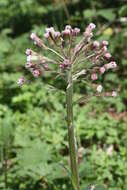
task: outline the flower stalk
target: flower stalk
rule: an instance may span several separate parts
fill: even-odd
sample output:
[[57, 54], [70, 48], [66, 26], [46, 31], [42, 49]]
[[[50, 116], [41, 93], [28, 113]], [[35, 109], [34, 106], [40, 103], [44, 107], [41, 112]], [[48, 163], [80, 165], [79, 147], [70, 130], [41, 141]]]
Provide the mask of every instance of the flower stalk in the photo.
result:
[[72, 71], [71, 69], [68, 75], [68, 85], [66, 91], [66, 101], [67, 113], [67, 117], [68, 133], [69, 148], [70, 158], [71, 170], [71, 174], [73, 189], [75, 190], [79, 190], [79, 185], [78, 168], [78, 161], [77, 157], [76, 142], [74, 131], [73, 113], [73, 84], [72, 75]]

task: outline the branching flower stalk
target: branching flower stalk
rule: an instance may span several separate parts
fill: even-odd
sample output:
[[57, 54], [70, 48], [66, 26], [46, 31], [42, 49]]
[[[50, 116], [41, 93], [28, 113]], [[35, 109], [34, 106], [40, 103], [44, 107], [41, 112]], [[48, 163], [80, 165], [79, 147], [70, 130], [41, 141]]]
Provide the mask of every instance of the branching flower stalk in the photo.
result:
[[[68, 131], [69, 151], [70, 155], [71, 175], [73, 190], [80, 190], [79, 184], [78, 167], [78, 153], [74, 129], [73, 112], [73, 106], [76, 104], [73, 100], [74, 95], [73, 92], [73, 84], [77, 81], [83, 81], [85, 85], [90, 85], [94, 96], [110, 96], [114, 97], [117, 95], [117, 91], [108, 92], [104, 92], [103, 88], [98, 79], [101, 79], [104, 74], [111, 69], [116, 69], [117, 65], [115, 61], [114, 62], [111, 55], [108, 51], [108, 41], [103, 41], [101, 42], [92, 40], [93, 35], [93, 31], [96, 27], [94, 23], [90, 23], [87, 27], [83, 34], [81, 41], [77, 43], [77, 37], [80, 32], [80, 28], [73, 28], [69, 25], [65, 26], [65, 29], [61, 32], [57, 31], [52, 27], [46, 29], [44, 36], [44, 40], [40, 39], [35, 33], [32, 33], [30, 37], [34, 42], [34, 44], [52, 55], [52, 58], [47, 57], [30, 49], [26, 50], [27, 59], [26, 68], [32, 73], [33, 77], [37, 78], [45, 74], [45, 72], [50, 72], [56, 74], [56, 77], [60, 77], [66, 81], [66, 92], [65, 90], [66, 98], [67, 121]], [[26, 82], [27, 84], [28, 79], [23, 76], [18, 80], [18, 84], [21, 86]], [[87, 100], [89, 98], [87, 94], [77, 100], [76, 102]]]

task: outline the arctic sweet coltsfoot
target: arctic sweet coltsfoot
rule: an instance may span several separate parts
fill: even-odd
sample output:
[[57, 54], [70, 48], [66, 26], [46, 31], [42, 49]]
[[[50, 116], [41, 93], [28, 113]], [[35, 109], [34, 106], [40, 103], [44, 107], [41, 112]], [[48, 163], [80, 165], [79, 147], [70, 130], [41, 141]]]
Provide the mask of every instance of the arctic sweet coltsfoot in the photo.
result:
[[[116, 62], [113, 60], [111, 55], [108, 51], [108, 41], [104, 40], [100, 42], [92, 39], [93, 35], [93, 31], [96, 26], [91, 22], [83, 33], [80, 42], [79, 40], [80, 28], [73, 28], [69, 25], [65, 26], [64, 30], [61, 32], [57, 31], [52, 27], [46, 29], [43, 40], [38, 37], [36, 33], [32, 33], [30, 37], [33, 42], [44, 51], [46, 51], [52, 54], [52, 59], [51, 56], [47, 57], [30, 49], [26, 49], [27, 62], [25, 66], [31, 73], [35, 78], [41, 77], [46, 71], [56, 73], [56, 76], [60, 76], [65, 79], [66, 83], [66, 100], [67, 116], [68, 136], [70, 156], [71, 170], [71, 175], [72, 185], [74, 190], [80, 190], [79, 184], [78, 169], [78, 159], [76, 142], [74, 133], [73, 112], [73, 84], [76, 80], [80, 80], [81, 77], [85, 82], [86, 86], [88, 81], [92, 83], [91, 87], [95, 91], [94, 95], [100, 96], [103, 90], [103, 88], [98, 79], [111, 69], [115, 69], [117, 66]], [[18, 81], [18, 85], [22, 86], [27, 80], [22, 76]], [[115, 97], [117, 94], [115, 90], [110, 93], [102, 93], [105, 95]]]

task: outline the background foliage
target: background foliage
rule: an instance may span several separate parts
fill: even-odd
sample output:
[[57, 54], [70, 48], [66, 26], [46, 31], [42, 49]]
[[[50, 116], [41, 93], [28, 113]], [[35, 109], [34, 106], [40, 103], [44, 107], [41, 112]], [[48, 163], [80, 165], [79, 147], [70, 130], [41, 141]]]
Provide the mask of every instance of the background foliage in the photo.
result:
[[[110, 41], [110, 50], [118, 64], [117, 72], [111, 72], [104, 77], [103, 84], [106, 89], [119, 88], [119, 93], [118, 97], [114, 99], [111, 98], [97, 99], [93, 96], [87, 104], [76, 105], [74, 111], [75, 124], [78, 141], [80, 157], [79, 159], [80, 167], [81, 190], [84, 190], [89, 184], [99, 184], [95, 187], [100, 190], [105, 188], [109, 190], [127, 190], [127, 111], [127, 77], [127, 6], [124, 0], [109, 1], [70, 0], [66, 1], [54, 0], [1, 0], [0, 3], [0, 100], [0, 150], [1, 154], [0, 165], [0, 189], [5, 189], [6, 177], [8, 185], [7, 189], [12, 190], [16, 189], [23, 190], [52, 190], [68, 190], [72, 188], [69, 180], [68, 161], [68, 151], [67, 134], [65, 118], [65, 98], [61, 91], [64, 87], [60, 80], [56, 80], [49, 75], [38, 80], [34, 80], [28, 85], [24, 85], [22, 89], [17, 86], [17, 79], [26, 72], [24, 67], [25, 59], [25, 49], [32, 46], [29, 40], [29, 35], [31, 31], [36, 31], [42, 38], [45, 26], [54, 26], [60, 29], [66, 24], [81, 27], [82, 31], [89, 22], [94, 22], [97, 24], [96, 35], [97, 40], [105, 39]], [[86, 87], [81, 85], [74, 88], [76, 93], [75, 98], [90, 90]], [[51, 83], [61, 90], [57, 91], [50, 88]]]

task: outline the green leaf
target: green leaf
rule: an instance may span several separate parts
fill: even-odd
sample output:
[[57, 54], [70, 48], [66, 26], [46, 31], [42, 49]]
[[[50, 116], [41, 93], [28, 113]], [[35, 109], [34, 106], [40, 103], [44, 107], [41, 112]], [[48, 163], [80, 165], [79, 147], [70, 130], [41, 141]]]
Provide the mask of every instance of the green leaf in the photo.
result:
[[116, 15], [114, 12], [114, 9], [102, 9], [98, 11], [97, 14], [109, 21], [113, 21], [115, 19]]
[[95, 16], [96, 15], [96, 11], [95, 10], [87, 9], [84, 11], [83, 12], [84, 18], [91, 18]]
[[127, 16], [127, 5], [125, 5], [121, 7], [119, 11], [119, 15], [122, 16]]

